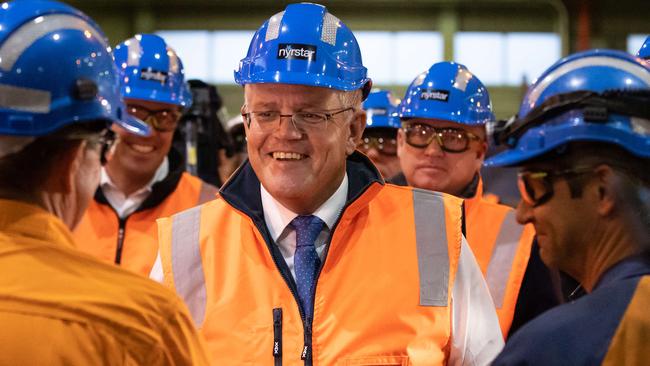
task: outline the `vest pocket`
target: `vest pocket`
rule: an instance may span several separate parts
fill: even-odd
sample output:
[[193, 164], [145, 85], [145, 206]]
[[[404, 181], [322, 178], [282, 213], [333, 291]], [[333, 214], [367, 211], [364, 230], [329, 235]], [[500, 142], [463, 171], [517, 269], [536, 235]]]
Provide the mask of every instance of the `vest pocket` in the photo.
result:
[[363, 357], [347, 358], [342, 360], [337, 363], [337, 365], [344, 366], [409, 366], [410, 364], [408, 356], [366, 356], [368, 357]]

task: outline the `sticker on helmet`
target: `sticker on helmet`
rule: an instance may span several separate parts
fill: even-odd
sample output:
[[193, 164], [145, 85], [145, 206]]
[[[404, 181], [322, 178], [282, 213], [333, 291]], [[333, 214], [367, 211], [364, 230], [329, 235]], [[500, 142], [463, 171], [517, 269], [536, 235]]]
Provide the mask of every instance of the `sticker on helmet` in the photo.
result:
[[279, 44], [278, 48], [277, 59], [298, 59], [311, 61], [315, 60], [316, 56], [317, 47], [312, 45], [300, 44]]
[[151, 68], [147, 68], [145, 69], [141, 69], [140, 78], [143, 80], [148, 80], [157, 81], [163, 84], [167, 81], [168, 73], [163, 71], [155, 70]]
[[423, 100], [437, 100], [439, 101], [448, 102], [449, 96], [449, 91], [445, 90], [424, 90], [421, 92], [420, 99]]

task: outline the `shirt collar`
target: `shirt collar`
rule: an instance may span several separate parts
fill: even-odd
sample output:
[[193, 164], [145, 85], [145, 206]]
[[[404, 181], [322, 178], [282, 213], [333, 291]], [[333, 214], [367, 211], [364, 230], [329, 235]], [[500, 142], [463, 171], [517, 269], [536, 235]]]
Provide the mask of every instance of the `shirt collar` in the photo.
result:
[[[298, 215], [285, 207], [279, 202], [260, 184], [261, 198], [265, 222], [273, 240], [276, 241], [293, 219]], [[340, 185], [330, 198], [321, 205], [313, 214], [321, 219], [330, 230], [334, 225], [345, 205], [348, 191], [348, 178], [346, 173]]]
[[[161, 181], [165, 179], [169, 172], [169, 161], [167, 155], [161, 164], [158, 168], [150, 181], [144, 186], [130, 195], [136, 195], [143, 192], [151, 192], [154, 184]], [[101, 170], [100, 181], [100, 187], [104, 187], [107, 186], [116, 190], [118, 190], [117, 186], [113, 182], [107, 172], [104, 166]]]
[[70, 230], [61, 219], [42, 208], [33, 204], [14, 200], [0, 199], [0, 237], [6, 234], [13, 237], [18, 236], [27, 237], [39, 240], [44, 243], [69, 247], [75, 247], [74, 242]]
[[594, 291], [600, 287], [614, 283], [618, 281], [650, 274], [650, 257], [647, 255], [636, 255], [624, 259], [615, 264], [604, 272], [594, 287]]

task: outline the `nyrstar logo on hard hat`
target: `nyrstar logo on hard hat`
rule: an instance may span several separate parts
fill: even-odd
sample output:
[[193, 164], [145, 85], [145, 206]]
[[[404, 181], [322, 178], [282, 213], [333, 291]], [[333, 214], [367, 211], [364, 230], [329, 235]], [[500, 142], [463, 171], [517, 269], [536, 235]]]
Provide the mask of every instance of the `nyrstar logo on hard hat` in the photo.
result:
[[163, 84], [167, 81], [168, 73], [163, 71], [155, 70], [151, 68], [147, 68], [145, 69], [141, 69], [141, 76], [140, 74], [141, 79], [146, 80], [151, 80], [161, 82], [159, 83]]
[[421, 92], [420, 99], [423, 100], [435, 100], [447, 102], [449, 97], [449, 91], [445, 90], [424, 90]]
[[312, 45], [300, 44], [279, 44], [278, 47], [277, 59], [297, 59], [306, 60], [310, 61], [315, 60], [317, 47]]

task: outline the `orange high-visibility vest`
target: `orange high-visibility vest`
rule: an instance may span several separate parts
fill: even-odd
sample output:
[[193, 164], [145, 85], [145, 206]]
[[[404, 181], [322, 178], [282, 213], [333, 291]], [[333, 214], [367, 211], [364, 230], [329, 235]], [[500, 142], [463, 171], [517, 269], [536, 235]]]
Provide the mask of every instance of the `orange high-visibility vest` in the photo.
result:
[[530, 224], [523, 226], [516, 222], [515, 211], [512, 207], [499, 204], [483, 198], [482, 180], [479, 180], [476, 194], [471, 198], [465, 200], [466, 237], [469, 244], [485, 278], [494, 301], [502, 332], [505, 338], [509, 331], [513, 318], [519, 293], [528, 262], [535, 234], [534, 227]]
[[[259, 209], [240, 202], [233, 205], [234, 195], [223, 189], [218, 199], [168, 218], [159, 219], [159, 239], [165, 282], [183, 298], [207, 342], [209, 352], [215, 364], [240, 365], [444, 365], [449, 357], [451, 327], [451, 295], [460, 255], [462, 215], [461, 200], [449, 195], [406, 187], [400, 187], [375, 181], [346, 206], [332, 232], [315, 288], [313, 322], [303, 322], [296, 297], [291, 290], [291, 275], [280, 271], [278, 262], [283, 260], [265, 225]], [[241, 189], [249, 196], [259, 196], [259, 182], [256, 187]]]
[[93, 200], [81, 221], [74, 231], [74, 236], [78, 249], [94, 256], [103, 261], [118, 264], [123, 267], [148, 277], [157, 256], [158, 251], [157, 232], [155, 220], [161, 217], [165, 217], [192, 207], [215, 198], [217, 192], [216, 188], [189, 174], [184, 172], [172, 193], [154, 207], [141, 210], [137, 210], [126, 218], [120, 219], [110, 205]]

